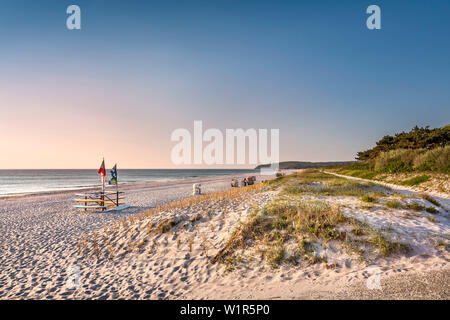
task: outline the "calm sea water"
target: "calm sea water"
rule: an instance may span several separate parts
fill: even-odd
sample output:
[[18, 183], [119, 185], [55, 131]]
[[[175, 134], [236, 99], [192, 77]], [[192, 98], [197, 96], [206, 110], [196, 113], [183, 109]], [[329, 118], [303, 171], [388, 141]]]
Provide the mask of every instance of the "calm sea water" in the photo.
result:
[[[64, 190], [72, 190], [98, 186], [100, 185], [100, 179], [97, 170], [0, 170], [0, 196], [29, 193]], [[131, 169], [118, 170], [118, 177], [119, 183], [129, 183], [173, 180], [218, 175], [237, 174], [251, 172], [257, 172], [254, 170], [247, 170], [241, 169], [237, 170], [227, 169], [141, 169], [137, 170]], [[109, 170], [107, 170], [109, 180]]]

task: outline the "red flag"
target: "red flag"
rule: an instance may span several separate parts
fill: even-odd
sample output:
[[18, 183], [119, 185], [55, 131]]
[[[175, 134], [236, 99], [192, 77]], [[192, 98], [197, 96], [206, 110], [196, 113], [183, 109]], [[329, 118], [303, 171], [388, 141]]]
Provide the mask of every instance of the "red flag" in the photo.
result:
[[105, 177], [106, 176], [106, 172], [104, 158], [102, 162], [102, 163], [98, 171], [98, 175], [99, 174]]

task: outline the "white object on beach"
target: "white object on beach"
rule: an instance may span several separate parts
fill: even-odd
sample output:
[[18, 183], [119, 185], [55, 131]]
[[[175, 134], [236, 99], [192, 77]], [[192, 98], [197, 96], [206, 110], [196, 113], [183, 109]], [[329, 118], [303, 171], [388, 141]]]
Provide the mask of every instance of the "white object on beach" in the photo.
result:
[[76, 207], [74, 208], [81, 209], [101, 209], [103, 210], [107, 208], [106, 206], [88, 206], [78, 205], [73, 207]]
[[104, 212], [117, 211], [123, 210], [130, 207], [130, 204], [124, 204], [122, 205], [118, 205], [120, 206], [110, 208], [110, 209], [104, 211]]
[[193, 191], [192, 195], [200, 195], [201, 193], [201, 184], [196, 183], [194, 184], [193, 185]]

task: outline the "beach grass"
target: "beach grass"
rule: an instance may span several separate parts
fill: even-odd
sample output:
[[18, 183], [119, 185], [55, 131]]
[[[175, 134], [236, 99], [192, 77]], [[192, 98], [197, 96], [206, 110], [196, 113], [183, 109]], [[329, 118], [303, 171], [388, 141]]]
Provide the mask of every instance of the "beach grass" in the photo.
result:
[[[213, 263], [222, 263], [230, 272], [238, 265], [252, 260], [254, 253], [272, 268], [276, 268], [285, 263], [297, 264], [302, 261], [309, 264], [322, 262], [329, 268], [327, 257], [320, 254], [331, 242], [336, 243], [350, 254], [356, 254], [363, 258], [371, 253], [383, 256], [406, 252], [408, 246], [400, 242], [389, 240], [388, 230], [378, 230], [363, 222], [345, 214], [340, 205], [327, 201], [339, 197], [347, 197], [367, 203], [378, 203], [392, 190], [370, 183], [346, 179], [321, 172], [317, 170], [304, 170], [304, 171], [285, 176], [251, 186], [206, 194], [166, 203], [132, 216], [115, 221], [100, 230], [101, 234], [86, 235], [81, 238], [78, 245], [80, 255], [91, 257], [97, 260], [104, 259], [113, 260], [130, 253], [155, 252], [158, 248], [167, 246], [169, 236], [180, 250], [183, 245], [190, 254], [197, 252], [193, 246], [199, 246], [201, 255]], [[218, 221], [225, 221], [231, 207], [239, 211], [247, 211], [247, 217], [238, 224], [223, 243], [218, 245], [217, 250], [204, 233], [181, 237], [178, 233], [204, 223], [211, 234], [221, 227], [211, 224], [211, 219], [220, 209], [221, 215]], [[277, 197], [265, 205], [260, 207], [254, 203], [254, 195], [263, 192], [275, 192]], [[391, 208], [404, 208], [400, 201], [388, 200], [385, 205]], [[404, 207], [412, 210], [426, 210], [426, 207], [413, 203]], [[243, 258], [244, 253], [249, 254], [249, 259]], [[188, 211], [193, 214], [184, 215]]]
[[386, 207], [393, 209], [398, 209], [403, 208], [403, 206], [401, 202], [397, 200], [390, 200], [385, 203]]
[[438, 207], [442, 207], [441, 206], [440, 202], [436, 200], [436, 199], [429, 195], [425, 194], [421, 194], [420, 196], [424, 199], [436, 206]]
[[[210, 211], [204, 208], [222, 208], [226, 208], [228, 204], [233, 202], [242, 204], [247, 201], [250, 206], [252, 195], [266, 189], [268, 184], [261, 183], [250, 186], [211, 193], [187, 198], [181, 200], [169, 202], [137, 214], [129, 216], [128, 218], [123, 217], [107, 226], [101, 228], [102, 236], [100, 239], [95, 231], [92, 236], [86, 234], [81, 237], [78, 243], [78, 253], [83, 256], [91, 256], [98, 260], [103, 256], [111, 260], [118, 257], [119, 253], [122, 255], [137, 251], [138, 252], [143, 251], [145, 247], [152, 241], [154, 249], [159, 243], [149, 240], [153, 237], [171, 233], [176, 233], [175, 228], [187, 223], [193, 224], [209, 220]], [[184, 212], [197, 207], [197, 213], [185, 219], [174, 219], [178, 212]], [[126, 245], [119, 245], [117, 241], [123, 237], [127, 238]], [[206, 242], [202, 242], [202, 246], [206, 256], [207, 250]], [[191, 252], [192, 250], [193, 240], [191, 237], [188, 241]], [[224, 219], [227, 211], [223, 209]]]
[[400, 182], [401, 185], [410, 186], [414, 186], [418, 185], [422, 183], [430, 180], [430, 176], [428, 175], [420, 175]]
[[[361, 247], [371, 248], [383, 256], [389, 256], [395, 253], [405, 253], [408, 249], [408, 245], [400, 242], [390, 241], [383, 231], [374, 229], [367, 224], [343, 214], [341, 208], [337, 205], [330, 205], [326, 200], [304, 200], [303, 195], [315, 195], [359, 197], [364, 201], [372, 203], [378, 201], [378, 195], [384, 196], [384, 192], [376, 191], [373, 185], [349, 180], [337, 177], [314, 170], [306, 170], [298, 174], [290, 177], [277, 185], [280, 189], [279, 197], [262, 208], [255, 209], [246, 221], [240, 224], [229, 238], [221, 250], [212, 258], [212, 262], [227, 262], [234, 259], [229, 257], [235, 255], [238, 250], [247, 250], [257, 246], [259, 258], [264, 259], [270, 267], [275, 268], [283, 263], [297, 263], [302, 259], [310, 263], [323, 262], [327, 264], [326, 257], [318, 255], [320, 248], [326, 247], [328, 242], [335, 242], [340, 243], [347, 248], [349, 252], [358, 252], [361, 256], [364, 252]], [[288, 249], [288, 245], [294, 240], [297, 244], [297, 249]]]

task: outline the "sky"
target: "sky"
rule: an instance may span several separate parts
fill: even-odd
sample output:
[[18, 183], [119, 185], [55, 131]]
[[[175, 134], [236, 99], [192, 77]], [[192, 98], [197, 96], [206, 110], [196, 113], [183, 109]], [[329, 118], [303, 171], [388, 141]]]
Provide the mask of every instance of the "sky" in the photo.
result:
[[[356, 1], [263, 1], [219, 1], [154, 1], [44, 0], [38, 1], [2, 0], [0, 8], [0, 169], [63, 168], [96, 168], [104, 156], [109, 166], [117, 162], [121, 168], [183, 168], [172, 163], [170, 154], [175, 143], [170, 140], [171, 133], [178, 128], [193, 130], [194, 120], [202, 120], [204, 128], [232, 129], [241, 128], [280, 129], [280, 160], [319, 161], [353, 160], [356, 152], [370, 148], [384, 135], [409, 130], [415, 125], [439, 127], [450, 123], [450, 30], [450, 1]], [[381, 30], [368, 30], [366, 8], [373, 3], [381, 7]], [[67, 6], [75, 4], [81, 8], [81, 30], [67, 30]], [[187, 167], [221, 168], [216, 164]]]

